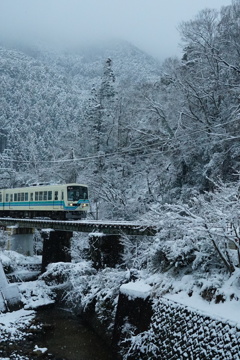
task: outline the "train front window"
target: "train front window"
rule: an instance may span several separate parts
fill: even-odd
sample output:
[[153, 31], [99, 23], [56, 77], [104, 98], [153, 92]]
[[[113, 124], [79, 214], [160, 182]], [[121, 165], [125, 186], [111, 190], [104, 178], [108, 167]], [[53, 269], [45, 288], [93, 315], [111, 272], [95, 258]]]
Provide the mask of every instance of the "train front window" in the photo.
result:
[[88, 197], [88, 191], [87, 187], [79, 186], [68, 186], [67, 189], [67, 195], [68, 201], [77, 201], [81, 199], [87, 199]]

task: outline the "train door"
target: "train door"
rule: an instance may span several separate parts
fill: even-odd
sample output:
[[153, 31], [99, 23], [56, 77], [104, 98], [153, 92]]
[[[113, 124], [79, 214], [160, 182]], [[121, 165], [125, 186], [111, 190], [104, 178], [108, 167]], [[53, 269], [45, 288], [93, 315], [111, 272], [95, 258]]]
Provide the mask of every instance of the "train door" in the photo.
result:
[[63, 209], [64, 199], [64, 189], [59, 189], [61, 190], [54, 190], [53, 193], [53, 208], [56, 209], [61, 210]]
[[34, 194], [35, 193], [31, 192], [29, 194], [29, 209], [33, 209], [34, 205], [34, 202], [33, 204], [34, 200]]
[[60, 209], [60, 205], [59, 207], [60, 201], [60, 191], [56, 190], [54, 190], [53, 193], [53, 209], [57, 209], [56, 210]]
[[11, 209], [10, 200], [10, 194], [9, 193], [5, 193], [5, 209], [10, 210]]
[[11, 193], [7, 196], [9, 196], [9, 208], [11, 211], [14, 207], [13, 206], [13, 202], [14, 198], [13, 195], [14, 197], [13, 193]]
[[0, 210], [3, 210], [3, 193], [4, 192], [0, 191]]

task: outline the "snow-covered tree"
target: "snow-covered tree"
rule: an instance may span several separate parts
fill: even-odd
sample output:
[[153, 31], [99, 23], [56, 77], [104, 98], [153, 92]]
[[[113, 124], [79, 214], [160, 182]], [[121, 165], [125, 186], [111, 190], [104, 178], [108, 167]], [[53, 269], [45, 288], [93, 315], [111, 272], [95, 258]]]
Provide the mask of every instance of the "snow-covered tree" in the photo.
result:
[[[214, 184], [216, 191], [213, 193], [199, 194], [193, 193], [191, 198], [188, 204], [184, 203], [168, 204], [153, 207], [147, 217], [153, 219], [154, 223], [159, 224], [159, 232], [157, 236], [153, 251], [153, 266], [162, 271], [168, 271], [171, 269], [178, 272], [183, 269], [210, 272], [214, 269], [218, 268], [233, 273], [236, 267], [240, 266], [239, 237], [239, 183], [233, 184]], [[231, 250], [229, 247], [230, 242], [235, 245], [236, 250]]]

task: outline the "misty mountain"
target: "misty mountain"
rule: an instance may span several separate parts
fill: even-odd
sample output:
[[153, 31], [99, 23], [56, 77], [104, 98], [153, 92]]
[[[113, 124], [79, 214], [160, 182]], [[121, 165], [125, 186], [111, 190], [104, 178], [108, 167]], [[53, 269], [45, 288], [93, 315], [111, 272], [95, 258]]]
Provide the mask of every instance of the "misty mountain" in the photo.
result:
[[[147, 204], [153, 201], [169, 202], [188, 197], [195, 191], [205, 192], [214, 189], [216, 179], [233, 182], [240, 170], [239, 125], [238, 111], [239, 103], [239, 86], [237, 22], [229, 19], [235, 14], [226, 9], [221, 14], [223, 21], [219, 24], [215, 13], [203, 12], [196, 23], [186, 23], [182, 28], [182, 34], [186, 44], [184, 57], [180, 60], [176, 58], [168, 59], [162, 64], [127, 42], [116, 42], [87, 46], [78, 49], [50, 50], [44, 47], [23, 47], [14, 50], [6, 47], [1, 49], [1, 134], [2, 168], [8, 169], [18, 177], [20, 171], [44, 181], [55, 178], [69, 181], [87, 179], [94, 189], [97, 201], [101, 198], [104, 212], [107, 208], [106, 203], [124, 216], [144, 212]], [[208, 29], [212, 15], [215, 19], [215, 31], [217, 35], [199, 33], [200, 29]], [[15, 183], [12, 174], [9, 178], [12, 187]], [[229, 30], [229, 23], [235, 24], [236, 28]], [[66, 167], [66, 160], [76, 160], [71, 163]]]
[[118, 83], [126, 83], [132, 86], [137, 83], [152, 81], [158, 76], [160, 76], [160, 63], [151, 56], [140, 50], [128, 42], [120, 41], [112, 42], [114, 41], [92, 46], [86, 47], [79, 49], [77, 53], [68, 54], [59, 57], [55, 60], [55, 64], [63, 71], [72, 77], [80, 84], [89, 81], [96, 82], [102, 74], [103, 64], [107, 58], [111, 58], [113, 62], [113, 69]]
[[[41, 164], [53, 157], [58, 159], [71, 156], [73, 147], [76, 155], [92, 153], [92, 140], [87, 142], [88, 134], [92, 134], [92, 117], [90, 113], [95, 111], [94, 99], [91, 93], [93, 87], [100, 90], [103, 79], [104, 67], [107, 58], [112, 58], [112, 69], [115, 80], [114, 85], [116, 93], [121, 94], [121, 101], [117, 106], [122, 111], [115, 109], [110, 111], [114, 125], [106, 122], [105, 126], [106, 136], [113, 136], [114, 127], [114, 140], [118, 136], [117, 142], [122, 144], [132, 137], [131, 133], [136, 131], [126, 129], [128, 118], [128, 106], [130, 112], [133, 106], [130, 93], [143, 84], [158, 81], [160, 74], [160, 63], [127, 42], [111, 42], [95, 48], [91, 46], [66, 53], [39, 47], [29, 47], [18, 44], [14, 49], [9, 46], [0, 48], [1, 87], [0, 108], [0, 128], [2, 160], [2, 169], [8, 169], [10, 159], [15, 159], [14, 172], [34, 176], [31, 169], [40, 165], [41, 169], [37, 176], [43, 176], [47, 178], [54, 176], [49, 167], [47, 171]], [[12, 176], [4, 174], [4, 179], [7, 178], [12, 183]], [[59, 169], [54, 169], [55, 173], [60, 176]], [[111, 119], [108, 114], [105, 119]]]
[[144, 82], [153, 81], [160, 76], [160, 62], [127, 41], [118, 40], [110, 41], [82, 46], [78, 48], [61, 50], [53, 50], [43, 46], [29, 46], [21, 44], [15, 44], [15, 47], [19, 54], [23, 54], [30, 59], [34, 59], [46, 65], [56, 73], [60, 74], [74, 81], [80, 89], [89, 89], [94, 84], [98, 83], [102, 73], [103, 65], [107, 58], [111, 58], [113, 62], [113, 70], [115, 74], [117, 83], [126, 83], [132, 86], [137, 83]]

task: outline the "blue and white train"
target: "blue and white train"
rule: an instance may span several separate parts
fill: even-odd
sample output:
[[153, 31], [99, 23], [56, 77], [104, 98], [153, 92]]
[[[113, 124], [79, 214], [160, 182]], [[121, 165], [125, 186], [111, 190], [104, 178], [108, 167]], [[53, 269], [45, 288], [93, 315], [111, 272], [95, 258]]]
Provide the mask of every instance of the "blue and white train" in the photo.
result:
[[72, 183], [74, 184], [52, 185], [39, 185], [19, 188], [3, 189], [0, 190], [0, 216], [3, 217], [9, 216], [10, 217], [26, 218], [47, 217], [53, 219], [65, 220], [70, 219], [82, 219], [86, 217], [87, 211], [89, 208], [88, 189], [87, 185]]

